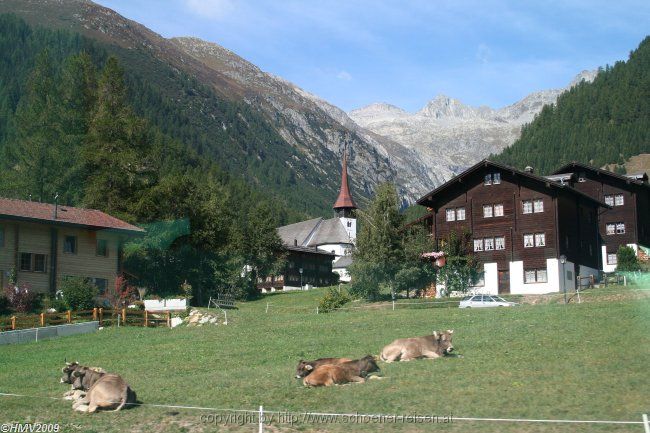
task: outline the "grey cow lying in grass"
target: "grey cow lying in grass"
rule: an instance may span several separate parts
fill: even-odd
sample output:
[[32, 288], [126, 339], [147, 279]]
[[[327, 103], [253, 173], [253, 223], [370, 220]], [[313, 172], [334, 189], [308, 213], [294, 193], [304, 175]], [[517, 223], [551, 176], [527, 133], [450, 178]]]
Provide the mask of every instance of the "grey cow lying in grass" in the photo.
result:
[[64, 376], [60, 379], [62, 383], [71, 383], [73, 390], [66, 394], [65, 398], [76, 400], [72, 408], [78, 411], [92, 413], [99, 409], [113, 409], [117, 411], [121, 410], [125, 405], [136, 403], [136, 394], [123, 379], [119, 375], [108, 373], [102, 369], [82, 366], [77, 363], [66, 364], [62, 371]]

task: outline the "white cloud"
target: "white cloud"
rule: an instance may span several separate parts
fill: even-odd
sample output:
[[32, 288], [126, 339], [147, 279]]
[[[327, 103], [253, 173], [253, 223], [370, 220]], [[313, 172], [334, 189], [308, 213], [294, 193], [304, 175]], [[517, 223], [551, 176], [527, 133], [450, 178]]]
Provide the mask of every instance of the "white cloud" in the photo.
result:
[[489, 62], [491, 55], [491, 49], [486, 44], [482, 43], [477, 47], [476, 57], [481, 63], [485, 64]]
[[184, 0], [186, 7], [192, 12], [203, 17], [215, 19], [222, 18], [230, 13], [234, 10], [234, 5], [231, 0]]
[[350, 73], [344, 70], [342, 70], [335, 76], [339, 79], [345, 81], [351, 81], [352, 79], [352, 77]]

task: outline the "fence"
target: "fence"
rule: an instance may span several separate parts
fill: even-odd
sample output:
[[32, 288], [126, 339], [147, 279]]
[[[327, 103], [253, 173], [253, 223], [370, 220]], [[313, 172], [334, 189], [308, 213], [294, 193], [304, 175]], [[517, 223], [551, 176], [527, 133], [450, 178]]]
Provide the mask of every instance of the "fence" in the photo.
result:
[[2, 319], [0, 317], [0, 331], [4, 331], [35, 328], [57, 325], [93, 321], [97, 321], [100, 326], [126, 326], [128, 325], [149, 327], [163, 325], [171, 328], [171, 313], [167, 311], [154, 312], [156, 311], [137, 310], [125, 308], [121, 309], [111, 309], [95, 308], [91, 310], [69, 311], [64, 312], [48, 313], [43, 313], [35, 315], [28, 315], [14, 316]]
[[[399, 301], [383, 302], [345, 307], [340, 307], [329, 310], [326, 312], [345, 311], [374, 310], [394, 310], [408, 308], [451, 308], [458, 307], [460, 300], [452, 301]], [[298, 313], [309, 314], [320, 314], [324, 312], [317, 307], [295, 307], [279, 305], [267, 301], [265, 311], [266, 313], [273, 312]]]

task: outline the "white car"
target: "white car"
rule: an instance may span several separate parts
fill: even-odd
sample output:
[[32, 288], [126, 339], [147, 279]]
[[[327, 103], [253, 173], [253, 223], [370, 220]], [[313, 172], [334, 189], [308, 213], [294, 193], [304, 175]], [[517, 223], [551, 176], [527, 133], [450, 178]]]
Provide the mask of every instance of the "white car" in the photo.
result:
[[507, 301], [499, 296], [493, 295], [486, 295], [476, 294], [478, 295], [467, 296], [462, 299], [459, 304], [459, 308], [479, 308], [492, 307], [513, 306], [517, 303]]

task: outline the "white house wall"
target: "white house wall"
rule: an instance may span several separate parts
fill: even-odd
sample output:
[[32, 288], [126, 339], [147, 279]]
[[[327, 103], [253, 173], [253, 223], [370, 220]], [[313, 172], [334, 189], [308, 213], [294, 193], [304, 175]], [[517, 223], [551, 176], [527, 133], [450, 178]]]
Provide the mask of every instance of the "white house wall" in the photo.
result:
[[562, 265], [558, 259], [551, 258], [546, 260], [547, 283], [524, 283], [524, 270], [523, 261], [510, 262], [510, 294], [541, 294], [562, 292], [564, 288], [562, 277], [565, 283], [567, 291], [575, 291], [575, 283], [574, 264], [567, 261], [564, 266], [564, 272], [562, 272]]
[[349, 244], [324, 244], [326, 245], [321, 245], [317, 247], [318, 249], [329, 252], [332, 252], [338, 257], [346, 255], [346, 250], [347, 250], [351, 249]]

